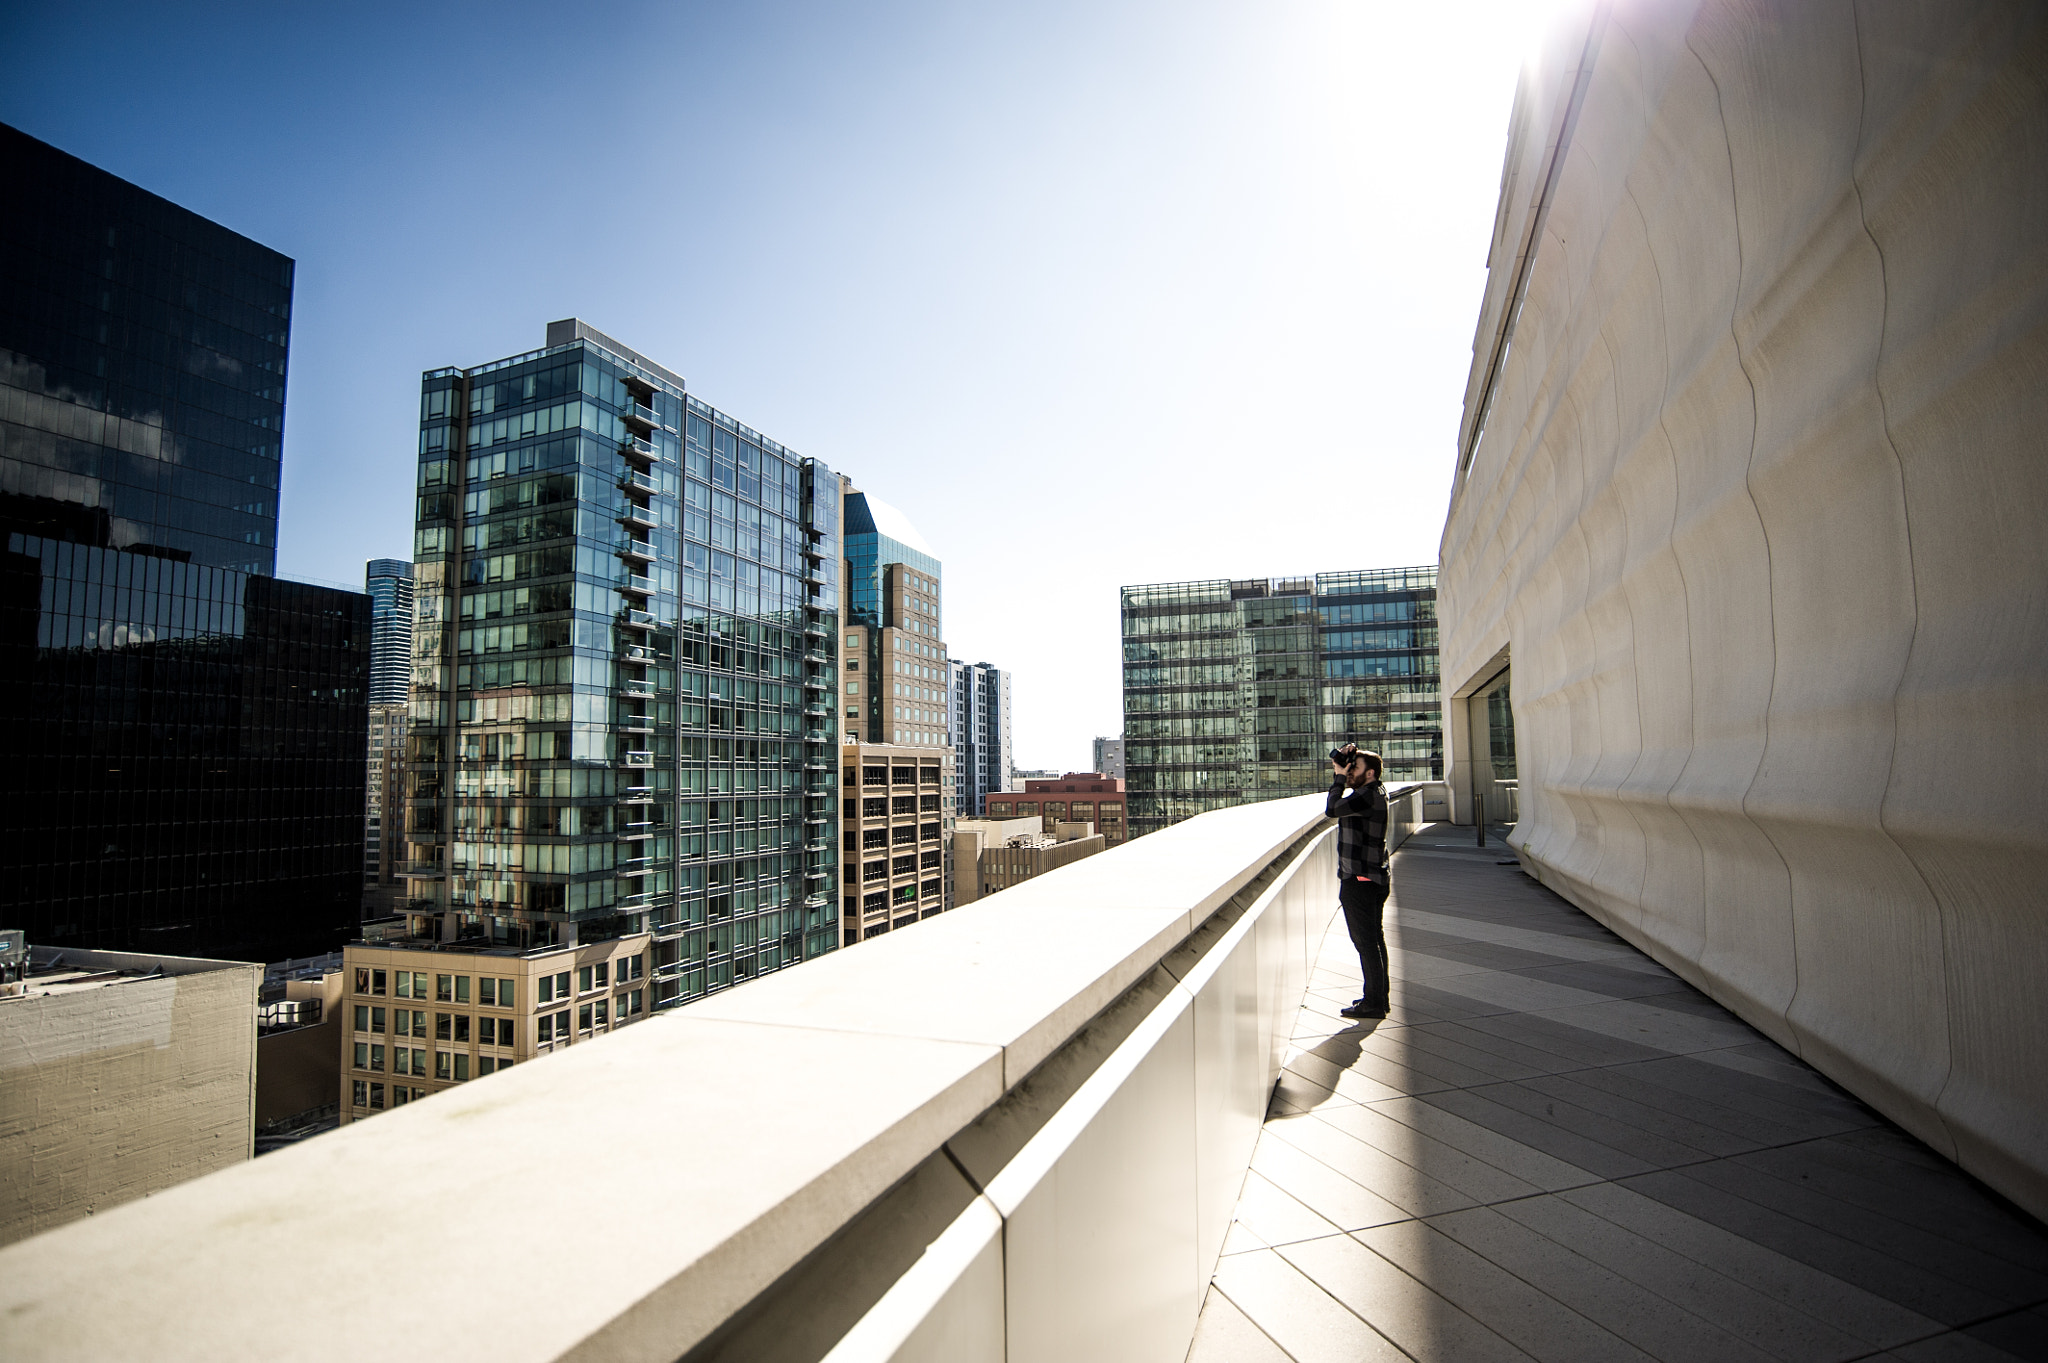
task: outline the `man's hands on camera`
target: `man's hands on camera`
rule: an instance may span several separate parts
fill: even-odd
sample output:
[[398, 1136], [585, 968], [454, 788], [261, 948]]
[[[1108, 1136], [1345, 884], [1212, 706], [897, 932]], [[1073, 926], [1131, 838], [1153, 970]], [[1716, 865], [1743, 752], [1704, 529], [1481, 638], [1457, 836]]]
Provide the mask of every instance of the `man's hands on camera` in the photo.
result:
[[1348, 744], [1338, 750], [1339, 754], [1349, 754], [1348, 762], [1340, 764], [1334, 757], [1331, 763], [1334, 777], [1340, 777], [1354, 785], [1364, 775], [1365, 767], [1362, 757], [1358, 755], [1355, 745]]

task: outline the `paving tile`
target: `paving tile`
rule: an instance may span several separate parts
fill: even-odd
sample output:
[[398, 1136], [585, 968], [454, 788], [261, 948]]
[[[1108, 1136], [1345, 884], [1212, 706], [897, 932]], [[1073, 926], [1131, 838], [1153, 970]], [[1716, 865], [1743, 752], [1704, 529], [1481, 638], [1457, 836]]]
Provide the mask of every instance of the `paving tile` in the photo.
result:
[[1249, 1171], [1236, 1210], [1236, 1225], [1247, 1228], [1266, 1246], [1341, 1233], [1341, 1228], [1315, 1212], [1256, 1171]]
[[1308, 1050], [1287, 1060], [1287, 1067], [1313, 1081], [1323, 1083], [1359, 1102], [1375, 1101], [1382, 1098], [1456, 1088], [1454, 1084], [1381, 1057], [1361, 1053], [1347, 1064], [1340, 1064]]
[[1511, 1011], [1555, 1013], [1560, 1010], [1612, 1004], [1613, 1000], [1593, 991], [1533, 979], [1523, 973], [1496, 971], [1460, 975], [1432, 983], [1438, 991]]
[[1349, 1235], [1301, 1243], [1274, 1251], [1415, 1360], [1455, 1360], [1459, 1363], [1507, 1363], [1532, 1357], [1463, 1310]]
[[1277, 1345], [1296, 1363], [1407, 1363], [1400, 1351], [1310, 1278], [1271, 1250], [1230, 1257], [1220, 1265], [1213, 1285], [1255, 1329]]
[[1883, 1347], [1926, 1336], [1940, 1328], [1938, 1322], [1728, 1229], [1618, 1184], [1609, 1183], [1561, 1192], [1559, 1200], [1583, 1209], [1780, 1304], [1816, 1316], [1873, 1347]]
[[2032, 1360], [2048, 1359], [2048, 1305], [2038, 1305], [1970, 1326], [1965, 1332], [1979, 1342], [1994, 1345], [2014, 1357]]
[[1661, 1167], [1658, 1162], [1617, 1148], [1559, 1123], [1552, 1113], [1523, 1111], [1520, 1106], [1494, 1101], [1485, 1090], [1451, 1090], [1417, 1095], [1434, 1106], [1602, 1178], [1616, 1178], [1643, 1173]]
[[1410, 1212], [1275, 1135], [1270, 1125], [1255, 1150], [1250, 1168], [1343, 1229], [1350, 1230], [1410, 1217]]
[[1729, 1014], [1703, 1015], [1669, 1006], [1668, 1001], [1605, 1000], [1541, 1010], [1543, 1017], [1678, 1055], [1748, 1043], [1757, 1034]]
[[1309, 1079], [1291, 1069], [1283, 1069], [1275, 1089], [1269, 1113], [1308, 1112], [1326, 1104], [1347, 1103], [1353, 1101], [1327, 1086]]
[[1221, 1254], [1226, 1256], [1270, 1247], [1241, 1223], [1234, 1222], [1227, 1231]]
[[1473, 1056], [1471, 1063], [1484, 1067], [1477, 1055], [1492, 1057], [1494, 1063], [1512, 1066], [1516, 1072], [1502, 1072], [1496, 1077], [1513, 1078], [1583, 1068], [1589, 1063], [1581, 1056], [1572, 1056], [1531, 1044], [1527, 1038], [1517, 1035], [1506, 1035], [1464, 1022], [1433, 1022], [1415, 1026], [1413, 1030], [1431, 1043], [1455, 1047], [1454, 1056]]
[[[1541, 1252], [1542, 1261], [1526, 1271], [1510, 1261], [1524, 1251], [1495, 1248], [1474, 1228], [1478, 1220], [1460, 1212], [1431, 1223], [1540, 1286], [1551, 1271], [1553, 1254], [1563, 1261], [1581, 1257], [1770, 1356], [1802, 1363], [1855, 1358], [1869, 1351], [1869, 1343], [1810, 1312], [1778, 1300], [1675, 1249], [1593, 1214], [1560, 1195], [1504, 1203], [1490, 1212], [1533, 1231], [1549, 1249]], [[1568, 1303], [1574, 1300], [1570, 1282], [1553, 1292]], [[1627, 1337], [1643, 1342], [1635, 1332], [1617, 1329]]]
[[2022, 1269], [2034, 1283], [2033, 1294], [2048, 1299], [2048, 1232], [1989, 1194], [1952, 1166], [1935, 1166], [1895, 1156], [1910, 1155], [1909, 1138], [1885, 1129], [1804, 1142], [1794, 1147], [1756, 1152], [1744, 1162], [1789, 1180], [1795, 1177], [1818, 1193], [1873, 1210], [1961, 1246], [1973, 1254], [1992, 1255]]
[[1445, 1021], [1466, 1020], [1494, 1015], [1518, 1013], [1519, 1009], [1508, 1003], [1485, 1001], [1420, 982], [1403, 980], [1398, 983], [1394, 991], [1394, 1003], [1415, 1009], [1419, 1021]]
[[[1569, 1104], [1574, 1114], [1590, 1114], [1612, 1128], [1583, 1125], [1576, 1115], [1569, 1118], [1580, 1130], [1605, 1140], [1601, 1130], [1634, 1131], [1638, 1139], [1669, 1143], [1675, 1150], [1691, 1151], [1706, 1156], [1730, 1156], [1757, 1150], [1765, 1141], [1731, 1131], [1724, 1124], [1700, 1120], [1700, 1114], [1679, 1110], [1679, 1104], [1642, 1101], [1654, 1095], [1619, 1093], [1614, 1085], [1597, 1081], [1597, 1071], [1586, 1074], [1547, 1075], [1516, 1081], [1514, 1089], [1562, 1104]], [[1618, 1140], [1607, 1141], [1652, 1158], [1648, 1149]], [[1499, 1090], [1485, 1089], [1491, 1096]]]
[[1428, 1169], [1430, 1176], [1481, 1203], [1534, 1195], [1542, 1188], [1468, 1152], [1400, 1122], [1372, 1107], [1353, 1106], [1320, 1114], [1323, 1122], [1418, 1170]]
[[1728, 1066], [1729, 1051], [1719, 1050], [1684, 1056], [1667, 1056], [1626, 1066], [1612, 1067], [1611, 1072], [1679, 1096], [1695, 1094], [1794, 1131], [1796, 1140], [1866, 1128], [1881, 1120], [1862, 1105], [1834, 1091], [1812, 1092], [1779, 1081], [1775, 1076], [1749, 1068]]
[[[1634, 1065], [1587, 1067], [1554, 1077], [1587, 1105], [1597, 1105], [1588, 1090], [1637, 1107], [1665, 1113], [1701, 1128], [1700, 1139], [1730, 1140], [1750, 1147], [1786, 1144], [1833, 1132], [1833, 1125], [1809, 1121], [1798, 1109], [1776, 1104], [1769, 1116], [1757, 1111], [1758, 1103], [1744, 1100], [1742, 1082], [1684, 1056], [1653, 1063], [1683, 1068], [1690, 1081], [1668, 1082], [1678, 1076], [1666, 1071], [1666, 1083], [1653, 1080], [1650, 1066]], [[1549, 1089], [1531, 1080], [1532, 1086]]]
[[1554, 1191], [1600, 1181], [1595, 1174], [1418, 1099], [1402, 1097], [1371, 1103], [1371, 1110], [1461, 1152], [1484, 1161], [1543, 1191]]
[[1448, 1047], [1431, 1045], [1417, 1039], [1412, 1028], [1400, 1027], [1377, 1032], [1362, 1042], [1361, 1053], [1394, 1064], [1450, 1086], [1467, 1087], [1513, 1077], [1500, 1071], [1511, 1068], [1490, 1057], [1475, 1057], [1488, 1064], [1473, 1064], [1470, 1059], [1444, 1054]]
[[1880, 1357], [1900, 1363], [2013, 1363], [2014, 1358], [2042, 1358], [2041, 1354], [2015, 1354], [1962, 1331], [1950, 1331], [1894, 1350]]
[[1740, 1189], [1754, 1186], [1753, 1176], [1725, 1169], [1719, 1162], [1628, 1178], [1622, 1185], [1684, 1211], [1952, 1328], [2011, 1308], [2012, 1302], [1949, 1278], [1932, 1265], [1908, 1263], [1824, 1227], [1817, 1226], [1745, 1196]]
[[[1539, 1360], [1594, 1360], [1635, 1363], [1655, 1357], [1524, 1278], [1437, 1230], [1433, 1223], [1409, 1222], [1360, 1232], [1355, 1237], [1380, 1256], [1421, 1281], [1480, 1323]], [[1729, 1363], [1768, 1363], [1759, 1356], [1729, 1354]], [[1471, 1215], [1497, 1220], [1488, 1209], [1474, 1209]]]
[[[1480, 1200], [1324, 1122], [1319, 1117], [1309, 1116], [1268, 1123], [1262, 1140], [1273, 1137], [1351, 1179], [1409, 1216], [1424, 1216], [1477, 1204]], [[1322, 1210], [1311, 1196], [1302, 1199]], [[1374, 1217], [1373, 1223], [1398, 1218]]]
[[1994, 1297], [1998, 1311], [2023, 1306], [2048, 1298], [2048, 1275], [2039, 1262], [2031, 1266], [1988, 1253], [1962, 1239], [1918, 1226], [1891, 1214], [1897, 1193], [1890, 1197], [1873, 1188], [1860, 1198], [1842, 1197], [1815, 1183], [1810, 1173], [1815, 1162], [1806, 1144], [1777, 1151], [1758, 1152], [1695, 1168], [1695, 1177], [1822, 1229]]
[[1607, 1065], [1667, 1058], [1668, 1052], [1535, 1014], [1500, 1014], [1461, 1020], [1460, 1025], [1474, 1032], [1505, 1038], [1537, 1050], [1548, 1052], [1579, 1065]]
[[1693, 993], [1692, 987], [1674, 975], [1644, 958], [1615, 958], [1599, 962], [1582, 962], [1519, 970], [1515, 972], [1530, 978], [1597, 993], [1613, 998], [1637, 998], [1667, 995], [1687, 995]]
[[1187, 1363], [1292, 1363], [1290, 1356], [1277, 1345], [1213, 1284], [1205, 1297], [1195, 1335], [1187, 1356]]

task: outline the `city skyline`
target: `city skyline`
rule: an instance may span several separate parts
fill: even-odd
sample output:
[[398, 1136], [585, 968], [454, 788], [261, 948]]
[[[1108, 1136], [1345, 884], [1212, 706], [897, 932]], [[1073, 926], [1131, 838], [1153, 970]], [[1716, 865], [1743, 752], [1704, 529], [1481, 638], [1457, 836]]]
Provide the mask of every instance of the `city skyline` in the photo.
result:
[[[1309, 5], [1262, 17], [1213, 8], [1044, 9], [1024, 17], [893, 7], [856, 14], [647, 12], [628, 50], [603, 26], [564, 32], [515, 5], [485, 30], [429, 7], [400, 44], [371, 19], [282, 15], [261, 26], [109, 5], [4, 19], [0, 119], [298, 259], [280, 575], [359, 583], [366, 559], [407, 553], [418, 372], [519, 351], [536, 317], [577, 316], [664, 357], [704, 390], [901, 507], [948, 566], [948, 644], [955, 657], [998, 659], [1016, 678], [1018, 764], [1067, 770], [1084, 764], [1090, 737], [1118, 731], [1115, 588], [1129, 582], [1310, 570], [1301, 531], [1322, 503], [1372, 503], [1389, 563], [1433, 558], [1445, 500], [1517, 53], [1532, 19], [1513, 6], [1479, 6], [1458, 22]], [[1069, 622], [1016, 619], [1004, 556], [1020, 542], [1061, 554], [1090, 608]], [[594, 184], [633, 184], [643, 201], [596, 246], [580, 245], [581, 195], [534, 189], [571, 163]], [[557, 83], [600, 78], [633, 94], [621, 122], [657, 135], [616, 136], [598, 120], [534, 118]], [[1071, 468], [1086, 470], [1089, 498], [1134, 509], [1112, 537], [1072, 514]], [[1217, 487], [1256, 513], [1227, 545], [1187, 529], [1215, 521]], [[1040, 471], [987, 497], [988, 472], [1015, 465]], [[475, 170], [446, 164], [449, 146], [492, 147]], [[657, 240], [679, 269], [653, 278], [640, 265]]]

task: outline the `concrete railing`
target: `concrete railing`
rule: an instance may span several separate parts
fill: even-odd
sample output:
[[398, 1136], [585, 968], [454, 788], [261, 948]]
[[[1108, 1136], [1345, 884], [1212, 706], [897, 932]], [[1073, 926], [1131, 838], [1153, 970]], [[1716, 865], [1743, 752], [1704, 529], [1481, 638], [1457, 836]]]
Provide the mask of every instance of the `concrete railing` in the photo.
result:
[[[1287, 1043], [1314, 945], [1334, 906], [1334, 829], [1313, 795], [1211, 813], [935, 919], [632, 1028], [0, 1251], [0, 1348], [11, 1359], [112, 1357], [146, 1344], [157, 1359], [425, 1357], [543, 1360], [1174, 1360], [1184, 1357]], [[1420, 787], [1394, 787], [1390, 841], [1420, 819]]]

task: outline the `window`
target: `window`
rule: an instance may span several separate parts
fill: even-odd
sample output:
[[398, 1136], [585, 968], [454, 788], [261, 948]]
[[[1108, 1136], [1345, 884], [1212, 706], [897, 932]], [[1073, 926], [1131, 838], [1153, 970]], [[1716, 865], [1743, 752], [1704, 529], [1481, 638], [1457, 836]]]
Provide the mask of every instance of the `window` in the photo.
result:
[[478, 1058], [478, 1067], [477, 1072], [479, 1077], [487, 1076], [495, 1072], [496, 1065], [494, 1057], [484, 1056]]
[[498, 1045], [509, 1048], [516, 1046], [515, 1020], [508, 1018], [499, 1020], [497, 1028]]
[[411, 1014], [411, 1034], [416, 1037], [425, 1038], [427, 1033], [426, 1013], [422, 1010], [413, 1010]]
[[605, 989], [608, 985], [609, 964], [601, 961], [594, 966], [595, 989]]
[[554, 993], [554, 977], [550, 975], [542, 975], [537, 982], [537, 1001], [541, 1003], [548, 1003], [553, 1001]]
[[458, 1014], [453, 1017], [454, 1029], [453, 1039], [457, 1044], [466, 1043], [470, 1040], [471, 1022], [471, 1016], [464, 1014]]
[[382, 1007], [372, 1007], [370, 1011], [371, 1015], [371, 1023], [370, 1030], [375, 1033], [382, 1033], [386, 1031], [386, 1009]]
[[471, 994], [471, 977], [458, 975], [455, 979], [455, 1002], [466, 1004], [470, 1002]]
[[536, 1044], [551, 1044], [554, 1037], [553, 1015], [544, 1015], [537, 1018], [536, 1033]]
[[445, 974], [436, 975], [436, 988], [435, 999], [439, 1002], [453, 1002], [453, 976]]
[[557, 998], [567, 998], [570, 992], [570, 974], [567, 970], [555, 975], [555, 990]]
[[356, 972], [356, 993], [383, 996], [387, 991], [387, 974], [386, 970], [357, 967]]
[[584, 1004], [578, 1009], [578, 1025], [580, 1033], [587, 1034], [592, 1030], [592, 1005]]
[[438, 1051], [434, 1055], [435, 1067], [434, 1078], [445, 1081], [451, 1079], [451, 1053]]
[[392, 1016], [392, 1031], [395, 1036], [406, 1036], [410, 1034], [411, 1011], [404, 1009], [395, 1009]]
[[469, 1076], [469, 1065], [470, 1057], [465, 1053], [458, 1053], [453, 1056], [454, 1079], [459, 1082], [468, 1080]]
[[380, 1110], [385, 1107], [385, 1084], [373, 1082], [369, 1084], [370, 1096], [369, 1106], [373, 1109]]
[[357, 1108], [364, 1108], [368, 1106], [368, 1085], [366, 1080], [353, 1080], [352, 1085], [352, 1105]]
[[366, 1033], [369, 1029], [369, 1007], [365, 1005], [356, 1005], [353, 1011], [354, 1015], [353, 1030]]
[[369, 1067], [369, 1044], [357, 1041], [354, 1045], [353, 1054], [353, 1068], [366, 1071]]
[[395, 996], [401, 998], [411, 998], [411, 973], [404, 971], [395, 972], [393, 983]]
[[619, 981], [623, 982], [629, 979], [640, 979], [644, 977], [645, 952], [623, 959], [620, 964], [621, 968], [618, 977]]
[[498, 986], [498, 1006], [506, 1008], [515, 1007], [515, 985], [513, 979], [505, 978], [499, 978], [497, 982]]
[[395, 1107], [406, 1103], [409, 1099], [409, 1089], [405, 1086], [393, 1085], [391, 1093], [391, 1106]]
[[369, 1069], [378, 1072], [384, 1071], [385, 1047], [381, 1045], [373, 1045], [369, 1046], [370, 1054]]
[[437, 1040], [450, 1040], [452, 1036], [452, 1020], [450, 1015], [446, 1013], [435, 1013], [435, 1036]]
[[480, 977], [477, 984], [478, 992], [478, 1004], [484, 1006], [496, 1006], [496, 983], [493, 978], [485, 977]]
[[600, 999], [594, 1003], [595, 1017], [596, 1026], [606, 1026], [608, 1021], [608, 1001]]

